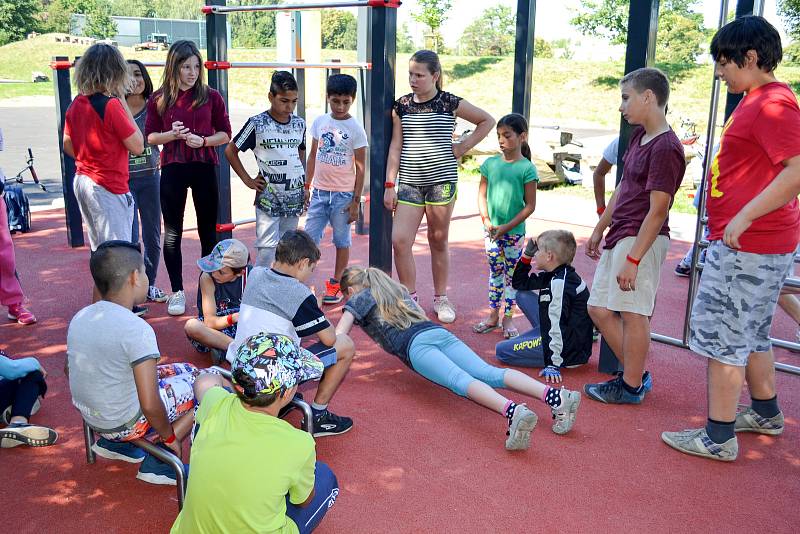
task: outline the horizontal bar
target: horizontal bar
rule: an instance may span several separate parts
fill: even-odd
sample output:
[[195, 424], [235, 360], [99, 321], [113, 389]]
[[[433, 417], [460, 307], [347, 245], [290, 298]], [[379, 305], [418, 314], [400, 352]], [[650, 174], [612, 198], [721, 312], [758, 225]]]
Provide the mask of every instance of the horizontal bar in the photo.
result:
[[796, 375], [800, 375], [800, 367], [784, 364], [779, 362], [775, 362], [774, 366], [776, 370], [782, 371], [787, 373]]
[[399, 8], [402, 2], [398, 0], [377, 0], [355, 1], [352, 0], [348, 1], [334, 1], [314, 3], [300, 4], [263, 5], [241, 6], [223, 6], [209, 5], [201, 7], [201, 12], [206, 15], [213, 14], [221, 15], [236, 12], [275, 11], [287, 11], [310, 10], [350, 7], [370, 7]]
[[205, 67], [210, 70], [237, 68], [270, 68], [274, 69], [287, 68], [301, 69], [320, 68], [359, 69], [368, 70], [372, 69], [372, 64], [367, 62], [344, 63], [338, 62], [329, 62], [311, 63], [302, 61], [288, 62], [227, 62], [213, 61], [209, 60], [204, 63]]

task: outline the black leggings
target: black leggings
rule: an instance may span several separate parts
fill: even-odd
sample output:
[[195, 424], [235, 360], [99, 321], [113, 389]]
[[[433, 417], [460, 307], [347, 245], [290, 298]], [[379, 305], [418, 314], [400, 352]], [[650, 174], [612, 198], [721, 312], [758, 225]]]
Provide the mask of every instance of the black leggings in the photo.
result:
[[161, 170], [160, 194], [164, 231], [163, 257], [170, 279], [172, 292], [183, 290], [181, 243], [184, 215], [188, 189], [192, 188], [192, 195], [197, 221], [198, 232], [203, 256], [210, 254], [216, 242], [216, 227], [218, 200], [217, 167], [210, 163], [171, 163]]
[[0, 378], [0, 413], [10, 406], [12, 407], [10, 418], [20, 416], [30, 419], [31, 411], [38, 397], [45, 395], [47, 388], [46, 383], [41, 371], [37, 370], [29, 373], [20, 379], [12, 380]]

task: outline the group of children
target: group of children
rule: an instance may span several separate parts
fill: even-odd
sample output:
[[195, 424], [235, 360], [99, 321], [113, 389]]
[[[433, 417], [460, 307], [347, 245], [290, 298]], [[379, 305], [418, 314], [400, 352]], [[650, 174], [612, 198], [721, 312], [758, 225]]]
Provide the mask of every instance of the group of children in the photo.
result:
[[[146, 300], [151, 285], [139, 246], [126, 239], [110, 239], [93, 246], [90, 267], [99, 300], [75, 314], [67, 338], [67, 367], [74, 406], [102, 438], [92, 447], [100, 456], [141, 464], [138, 477], [152, 483], [175, 483], [171, 470], [134, 446], [137, 439], [155, 439], [181, 458], [184, 438], [192, 433], [192, 484], [172, 532], [226, 529], [310, 532], [339, 495], [336, 478], [327, 466], [317, 462], [313, 438], [277, 419], [305, 381], [320, 379], [311, 406], [314, 438], [351, 431], [354, 422], [327, 409], [353, 362], [356, 347], [348, 334], [357, 324], [371, 340], [422, 376], [507, 418], [506, 450], [528, 449], [538, 417], [529, 407], [501, 395], [498, 387], [541, 400], [552, 411], [554, 433], [564, 434], [573, 428], [582, 395], [559, 386], [563, 369], [585, 363], [591, 354], [593, 322], [625, 368], [611, 380], [583, 387], [589, 399], [609, 404], [640, 404], [653, 386], [646, 364], [659, 275], [669, 244], [668, 212], [685, 170], [682, 145], [664, 118], [670, 85], [662, 71], [644, 67], [625, 76], [620, 83], [622, 116], [634, 126], [621, 181], [602, 213], [585, 250], [598, 263], [591, 292], [572, 266], [577, 244], [571, 232], [551, 229], [524, 243], [524, 222], [534, 210], [537, 178], [527, 145], [527, 123], [517, 114], [501, 118], [496, 127], [502, 154], [487, 160], [481, 168], [479, 204], [490, 271], [490, 315], [472, 329], [481, 335], [501, 327], [506, 340], [497, 345], [497, 358], [507, 364], [541, 367], [546, 384], [516, 370], [491, 366], [446, 328], [429, 320], [409, 289], [375, 268], [348, 267], [350, 234], [363, 182], [365, 133], [347, 113], [355, 95], [355, 80], [339, 74], [328, 81], [330, 112], [313, 123], [311, 161], [305, 170], [305, 123], [293, 114], [298, 86], [289, 73], [275, 73], [269, 90], [270, 110], [251, 118], [224, 151], [236, 173], [256, 192], [257, 231], [255, 268], [245, 245], [233, 238], [216, 244], [199, 260], [198, 319], [186, 322], [185, 331], [196, 347], [214, 352], [214, 363], [230, 362], [231, 380], [217, 367], [201, 370], [189, 364], [158, 365], [160, 354], [153, 329], [131, 311]], [[736, 431], [781, 434], [784, 420], [777, 404], [768, 331], [780, 288], [791, 266], [800, 226], [800, 146], [794, 136], [775, 137], [783, 128], [800, 126], [800, 110], [790, 90], [772, 74], [780, 58], [780, 41], [773, 27], [757, 16], [731, 22], [714, 37], [711, 48], [719, 74], [733, 91], [748, 94], [725, 127], [709, 182], [710, 247], [692, 319], [691, 348], [709, 359], [709, 420], [704, 429], [663, 433], [664, 442], [682, 452], [727, 461], [737, 458]], [[337, 262], [321, 302], [346, 301], [340, 321], [334, 327], [308, 285], [321, 256], [318, 245], [327, 224], [332, 224]], [[24, 388], [26, 414], [45, 391], [44, 370], [28, 362], [37, 375]], [[534, 329], [520, 337], [511, 319], [516, 299]], [[253, 149], [260, 173], [249, 177], [237, 154]], [[737, 414], [736, 403], [746, 374], [753, 405]], [[281, 462], [251, 462], [242, 470], [239, 459], [267, 455]], [[12, 423], [28, 424], [16, 407], [9, 413]], [[297, 230], [299, 215], [308, 207], [306, 230]], [[30, 435], [27, 445], [51, 437]], [[22, 438], [0, 433], [3, 442]], [[746, 184], [758, 176], [758, 187]]]

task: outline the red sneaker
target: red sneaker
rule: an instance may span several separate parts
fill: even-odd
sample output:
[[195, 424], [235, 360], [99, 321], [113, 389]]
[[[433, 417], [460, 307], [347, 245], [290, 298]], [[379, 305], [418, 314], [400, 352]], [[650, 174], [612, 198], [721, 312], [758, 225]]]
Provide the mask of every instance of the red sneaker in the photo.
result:
[[36, 323], [37, 321], [36, 317], [20, 303], [8, 307], [8, 319], [18, 322], [19, 324], [28, 325]]
[[322, 300], [323, 304], [336, 304], [342, 301], [343, 297], [341, 292], [340, 283], [331, 279], [325, 282], [325, 293]]

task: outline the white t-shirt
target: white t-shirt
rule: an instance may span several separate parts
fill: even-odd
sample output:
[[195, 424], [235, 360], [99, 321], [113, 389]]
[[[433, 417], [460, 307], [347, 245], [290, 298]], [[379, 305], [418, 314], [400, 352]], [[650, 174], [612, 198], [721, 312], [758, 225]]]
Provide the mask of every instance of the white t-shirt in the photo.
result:
[[336, 120], [328, 113], [317, 118], [312, 124], [310, 131], [312, 137], [318, 141], [313, 186], [317, 189], [340, 192], [352, 192], [355, 184], [354, 150], [368, 146], [365, 129], [352, 117], [345, 120]]
[[153, 328], [130, 310], [111, 302], [102, 300], [80, 310], [70, 322], [67, 335], [67, 354], [69, 370], [69, 382], [73, 403], [90, 425], [100, 431], [111, 432], [121, 430], [142, 415], [132, 368], [146, 360], [159, 358], [159, 351]]
[[616, 166], [618, 157], [619, 137], [615, 137], [603, 151], [603, 159], [612, 164]]

